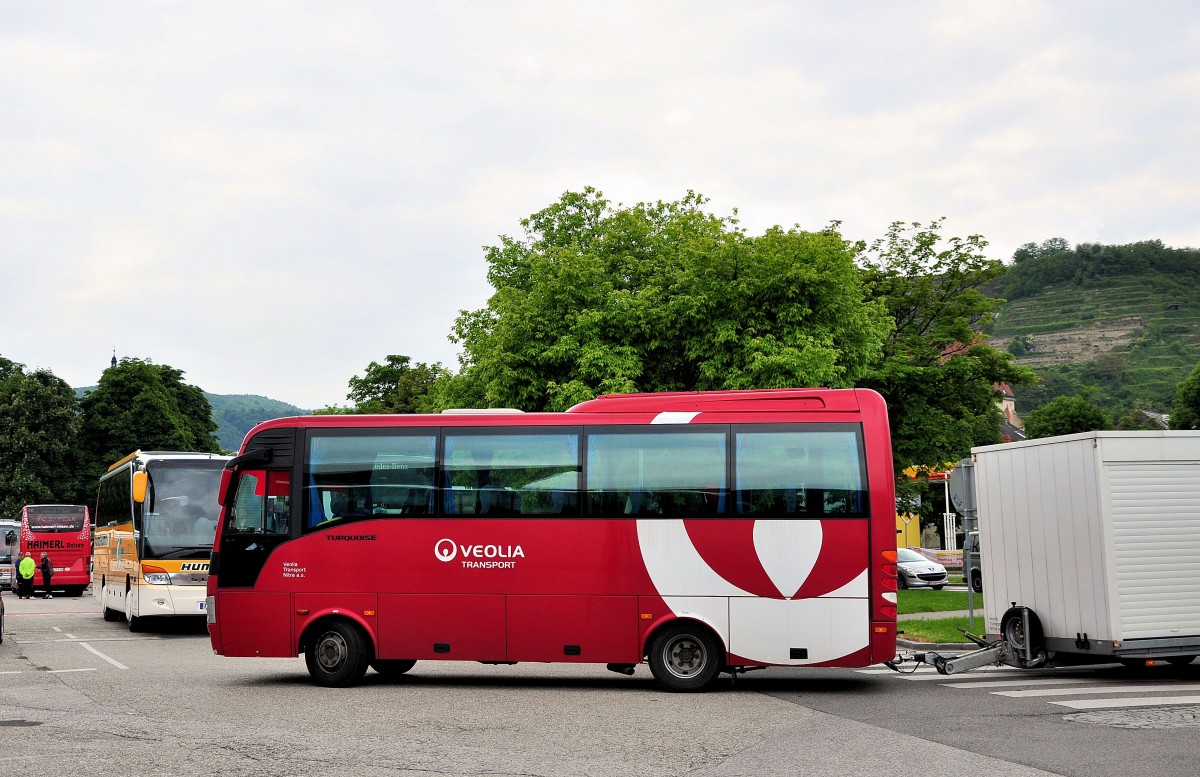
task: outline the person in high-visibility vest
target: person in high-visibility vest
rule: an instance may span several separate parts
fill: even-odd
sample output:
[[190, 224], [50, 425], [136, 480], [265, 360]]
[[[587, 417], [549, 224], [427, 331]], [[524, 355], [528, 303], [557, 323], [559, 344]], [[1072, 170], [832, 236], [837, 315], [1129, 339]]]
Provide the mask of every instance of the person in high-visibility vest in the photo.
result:
[[36, 568], [36, 564], [32, 558], [30, 553], [26, 551], [18, 566], [18, 597], [27, 599], [32, 598], [33, 592], [33, 580]]

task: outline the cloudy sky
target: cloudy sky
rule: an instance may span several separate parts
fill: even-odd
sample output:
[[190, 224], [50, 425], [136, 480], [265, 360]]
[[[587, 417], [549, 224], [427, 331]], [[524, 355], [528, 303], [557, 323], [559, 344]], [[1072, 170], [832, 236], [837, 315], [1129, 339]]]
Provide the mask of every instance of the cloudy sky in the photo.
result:
[[775, 224], [815, 229], [840, 219], [847, 239], [874, 239], [892, 222], [946, 218], [946, 233], [987, 237], [994, 258], [1007, 259], [1021, 243], [1061, 236], [1073, 243], [1159, 239], [1172, 246], [1200, 246], [1200, 4], [1189, 2], [513, 2], [0, 2], [0, 356], [52, 371], [76, 387], [94, 384], [113, 353], [171, 365], [208, 392], [260, 394], [308, 408], [346, 402], [347, 379], [391, 353], [454, 367], [458, 351], [447, 337], [460, 310], [482, 308], [489, 294], [482, 247], [521, 233], [520, 219], [589, 184], [620, 203], [678, 199], [690, 189], [706, 194], [718, 215], [736, 210], [752, 234]]

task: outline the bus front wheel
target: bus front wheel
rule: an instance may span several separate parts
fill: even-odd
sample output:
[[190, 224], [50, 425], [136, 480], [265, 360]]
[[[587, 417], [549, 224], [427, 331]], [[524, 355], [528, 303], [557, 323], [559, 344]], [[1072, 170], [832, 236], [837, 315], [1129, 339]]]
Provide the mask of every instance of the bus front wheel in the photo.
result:
[[121, 614], [113, 608], [109, 606], [109, 596], [106, 589], [104, 589], [102, 582], [101, 597], [101, 604], [103, 615], [103, 619], [108, 622], [115, 622], [121, 620]]
[[648, 655], [648, 662], [655, 679], [667, 690], [679, 692], [704, 690], [716, 680], [724, 663], [724, 652], [719, 642], [708, 629], [698, 624], [682, 623], [665, 627], [652, 640]]
[[346, 687], [356, 684], [364, 675], [368, 666], [369, 658], [365, 639], [358, 628], [343, 621], [331, 621], [319, 627], [308, 642], [305, 653], [307, 667], [315, 682], [325, 687]]
[[125, 603], [125, 614], [128, 627], [131, 632], [135, 632], [140, 631], [142, 622], [140, 617], [133, 615], [133, 596], [132, 589], [126, 592]]

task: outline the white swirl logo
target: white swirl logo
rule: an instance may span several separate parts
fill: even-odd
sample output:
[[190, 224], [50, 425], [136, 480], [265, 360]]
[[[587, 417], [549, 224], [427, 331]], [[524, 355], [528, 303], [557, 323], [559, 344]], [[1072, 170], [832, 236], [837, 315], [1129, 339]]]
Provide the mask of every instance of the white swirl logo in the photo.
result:
[[448, 538], [438, 541], [435, 545], [435, 555], [441, 562], [450, 562], [456, 557], [457, 551], [457, 547], [454, 541]]

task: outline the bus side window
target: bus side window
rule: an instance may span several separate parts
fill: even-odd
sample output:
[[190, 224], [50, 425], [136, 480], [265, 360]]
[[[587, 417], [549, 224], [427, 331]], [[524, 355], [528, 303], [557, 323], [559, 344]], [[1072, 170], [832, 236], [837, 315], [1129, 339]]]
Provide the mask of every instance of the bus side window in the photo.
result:
[[230, 513], [230, 528], [235, 531], [250, 532], [262, 531], [263, 524], [265, 487], [265, 470], [243, 470], [239, 476], [236, 495]]
[[290, 534], [290, 472], [285, 470], [274, 470], [267, 473], [267, 510], [265, 531], [278, 534]]

